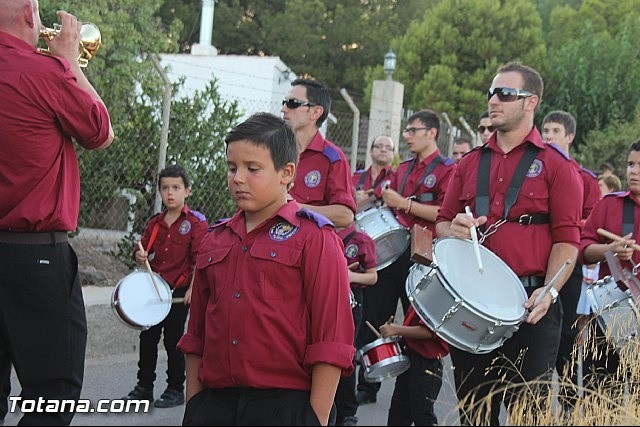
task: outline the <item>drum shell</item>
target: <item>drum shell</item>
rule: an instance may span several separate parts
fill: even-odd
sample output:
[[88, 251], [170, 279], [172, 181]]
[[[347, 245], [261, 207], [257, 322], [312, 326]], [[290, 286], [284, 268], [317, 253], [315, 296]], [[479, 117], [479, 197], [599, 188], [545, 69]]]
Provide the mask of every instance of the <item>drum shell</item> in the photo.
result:
[[390, 208], [381, 206], [363, 211], [356, 214], [355, 223], [357, 229], [366, 233], [373, 239], [376, 245], [376, 270], [380, 270], [388, 266], [400, 257], [408, 247], [410, 243], [410, 234], [408, 229], [400, 224]]
[[372, 382], [381, 382], [386, 379], [397, 377], [404, 372], [409, 369], [410, 365], [409, 357], [403, 354], [400, 344], [401, 338], [394, 335], [394, 337], [379, 338], [364, 346], [356, 352], [356, 360], [360, 361], [364, 370], [364, 376], [367, 381]]
[[639, 320], [637, 316], [637, 309], [629, 290], [623, 291], [618, 287], [615, 281], [610, 275], [590, 285], [586, 290], [586, 294], [592, 310], [596, 316], [597, 321], [599, 325], [604, 332], [608, 340], [610, 340], [618, 352], [635, 347], [630, 344], [640, 332]]
[[[156, 290], [149, 272], [140, 270], [135, 270], [120, 280], [114, 288], [111, 298], [111, 306], [118, 318], [127, 326], [137, 330], [147, 330], [163, 321], [171, 310], [172, 298], [171, 288], [161, 276], [154, 272], [153, 276], [158, 289]], [[158, 290], [162, 298], [158, 298]]]
[[[484, 276], [471, 270], [475, 258], [471, 241], [454, 238], [436, 239], [434, 246], [434, 261], [430, 267], [417, 264], [412, 266], [405, 285], [408, 297], [417, 314], [437, 335], [450, 344], [461, 350], [477, 354], [488, 353], [499, 347], [518, 330], [526, 315], [523, 305], [527, 298], [523, 285], [515, 274], [492, 252], [481, 246], [481, 252], [485, 269], [495, 269], [499, 271]], [[441, 266], [438, 266], [438, 246], [454, 243], [454, 250], [465, 249], [454, 258], [460, 260], [461, 266], [448, 266], [446, 271], [451, 272], [455, 269], [462, 269], [458, 277], [452, 277], [448, 280]], [[498, 303], [511, 305], [507, 310], [497, 310], [489, 304], [465, 299], [464, 286], [479, 286], [487, 299], [504, 299]], [[472, 278], [468, 281], [460, 281], [465, 274]], [[501, 292], [507, 288], [510, 293]], [[505, 301], [506, 295], [510, 298]]]

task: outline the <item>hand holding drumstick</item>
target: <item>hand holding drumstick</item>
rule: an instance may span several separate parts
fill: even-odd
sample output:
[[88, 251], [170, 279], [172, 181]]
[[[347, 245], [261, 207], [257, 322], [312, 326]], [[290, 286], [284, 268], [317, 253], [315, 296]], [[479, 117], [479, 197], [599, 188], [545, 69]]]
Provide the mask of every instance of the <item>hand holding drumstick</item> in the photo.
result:
[[380, 332], [382, 336], [382, 337], [386, 337], [398, 335], [397, 325], [393, 323], [394, 317], [395, 316], [391, 316], [387, 322], [380, 327]]
[[163, 299], [160, 290], [157, 284], [152, 270], [148, 260], [148, 256], [141, 242], [138, 240], [138, 246], [140, 250], [135, 253], [136, 260], [141, 259], [144, 263], [148, 271], [153, 284], [159, 299], [161, 302]]
[[598, 227], [597, 232], [598, 234], [613, 241], [608, 249], [622, 261], [630, 261], [635, 250], [640, 250], [640, 245], [636, 244], [634, 239], [631, 239], [632, 233], [630, 233], [623, 237], [617, 235], [607, 230]]

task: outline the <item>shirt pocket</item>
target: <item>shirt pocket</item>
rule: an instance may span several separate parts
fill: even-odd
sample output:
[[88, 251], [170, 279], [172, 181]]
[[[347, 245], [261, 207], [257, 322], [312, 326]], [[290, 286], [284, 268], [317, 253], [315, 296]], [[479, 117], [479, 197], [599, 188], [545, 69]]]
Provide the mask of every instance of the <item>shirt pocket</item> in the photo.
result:
[[275, 244], [255, 243], [251, 248], [250, 253], [252, 257], [258, 260], [256, 266], [262, 290], [262, 295], [265, 300], [287, 300], [298, 299], [302, 293], [302, 280], [300, 268], [302, 249], [295, 247], [279, 244]]
[[214, 301], [217, 301], [224, 288], [226, 283], [233, 281], [233, 277], [228, 277], [227, 280], [216, 280], [216, 277], [223, 277], [225, 272], [229, 270], [222, 265], [228, 257], [231, 250], [231, 246], [226, 247], [218, 247], [211, 249], [199, 251], [196, 260], [196, 269], [199, 272], [203, 270], [206, 278], [206, 281], [210, 288], [211, 293], [214, 297]]
[[537, 178], [525, 178], [516, 203], [511, 210], [509, 214], [510, 219], [525, 214], [547, 213], [549, 208], [549, 189], [545, 180], [535, 177]]

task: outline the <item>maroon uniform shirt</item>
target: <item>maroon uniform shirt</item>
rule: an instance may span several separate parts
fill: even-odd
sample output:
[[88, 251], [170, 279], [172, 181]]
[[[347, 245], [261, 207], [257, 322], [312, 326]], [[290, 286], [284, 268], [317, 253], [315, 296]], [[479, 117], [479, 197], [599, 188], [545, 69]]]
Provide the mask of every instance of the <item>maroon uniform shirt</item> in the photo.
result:
[[[202, 239], [207, 230], [208, 226], [206, 219], [202, 213], [190, 210], [185, 204], [178, 219], [169, 227], [164, 220], [166, 212], [160, 213], [154, 216], [148, 221], [141, 240], [142, 245], [149, 254], [150, 265], [153, 271], [157, 273], [173, 288], [187, 287], [190, 283], [197, 252]], [[155, 234], [152, 246], [148, 247], [152, 234]]]
[[0, 32], [0, 125], [3, 153], [0, 159], [0, 230], [23, 231], [71, 231], [77, 228], [80, 197], [80, 181], [77, 158], [72, 138], [85, 149], [95, 149], [105, 142], [109, 135], [109, 115], [103, 104], [97, 101], [87, 92], [79, 88], [66, 60], [58, 57], [41, 54], [27, 43], [6, 33]]
[[507, 216], [514, 219], [527, 214], [549, 214], [551, 222], [543, 224], [522, 225], [516, 222], [508, 222], [500, 226], [495, 233], [488, 237], [483, 244], [501, 259], [519, 276], [545, 276], [551, 247], [555, 243], [568, 243], [580, 248], [580, 228], [583, 198], [582, 184], [579, 177], [567, 156], [548, 144], [543, 143], [539, 131], [534, 127], [522, 143], [508, 153], [504, 153], [496, 144], [496, 134], [492, 135], [486, 145], [468, 152], [460, 161], [450, 184], [436, 222], [451, 221], [457, 214], [465, 211], [465, 206], [469, 205], [475, 217], [476, 208], [477, 178], [481, 153], [485, 149], [491, 150], [491, 164], [489, 192], [490, 208], [487, 227], [503, 219], [505, 196], [515, 170], [529, 143], [541, 148], [525, 176], [517, 199]]
[[389, 176], [392, 172], [392, 167], [390, 166], [382, 169], [374, 181], [372, 179], [371, 171], [371, 167], [363, 170], [356, 171], [352, 176], [352, 184], [355, 190], [364, 190], [375, 189], [381, 185]]
[[351, 183], [351, 173], [348, 161], [341, 149], [331, 142], [323, 138], [320, 132], [317, 132], [310, 144], [300, 155], [293, 187], [289, 191], [290, 195], [298, 202], [316, 206], [323, 206], [337, 204], [345, 205], [355, 213], [356, 207], [353, 189]]
[[244, 214], [241, 210], [229, 220], [215, 226], [205, 235], [196, 261], [197, 269], [193, 287], [188, 328], [178, 346], [181, 351], [202, 356], [198, 377], [205, 386], [214, 388], [235, 387], [276, 388], [311, 390], [311, 367], [318, 362], [341, 367], [345, 376], [353, 371], [354, 335], [346, 261], [340, 239], [327, 219], [308, 210], [301, 210], [294, 200], [284, 206], [271, 218], [250, 232], [246, 232]]
[[447, 343], [435, 334], [417, 315], [413, 307], [414, 306], [409, 306], [404, 318], [403, 326], [418, 326], [427, 327], [432, 332], [433, 337], [429, 339], [414, 339], [403, 337], [403, 339], [407, 345], [407, 346], [426, 359], [433, 359], [445, 357], [449, 352], [449, 348]]
[[[619, 236], [623, 235], [622, 227], [623, 221], [623, 208], [625, 199], [630, 198], [634, 203], [634, 216], [633, 238], [637, 239], [640, 234], [640, 207], [636, 198], [628, 191], [607, 194], [596, 204], [586, 221], [582, 231], [581, 242], [580, 259], [584, 262], [583, 258], [585, 249], [592, 244], [603, 244], [610, 243], [610, 240], [597, 234], [598, 228], [602, 228]], [[633, 263], [626, 261], [621, 261], [622, 267], [632, 272], [634, 265], [640, 264], [640, 252], [634, 251], [632, 257]], [[599, 278], [603, 278], [611, 273], [610, 269], [607, 262], [600, 263]]]
[[[376, 245], [373, 239], [367, 234], [359, 230], [356, 230], [354, 225], [336, 232], [344, 244], [344, 252], [348, 265], [358, 262], [360, 267], [359, 271], [363, 272], [367, 269], [375, 268], [377, 259], [376, 256]], [[355, 288], [363, 288], [369, 286], [351, 282], [351, 286]], [[349, 239], [344, 243], [347, 238]]]
[[[403, 161], [390, 176], [390, 187], [405, 197], [416, 196], [412, 203], [440, 206], [444, 200], [449, 182], [456, 168], [456, 163], [451, 159], [440, 156], [440, 151], [436, 151], [419, 163], [416, 158]], [[395, 213], [398, 220], [403, 226], [410, 228], [415, 224], [428, 229], [435, 235], [435, 223], [406, 212], [402, 209], [396, 209]], [[430, 173], [425, 176], [429, 164], [439, 155], [440, 159], [438, 165]], [[380, 198], [381, 189], [377, 189], [376, 194]], [[421, 195], [424, 200], [420, 202]], [[401, 188], [404, 180], [404, 188]]]

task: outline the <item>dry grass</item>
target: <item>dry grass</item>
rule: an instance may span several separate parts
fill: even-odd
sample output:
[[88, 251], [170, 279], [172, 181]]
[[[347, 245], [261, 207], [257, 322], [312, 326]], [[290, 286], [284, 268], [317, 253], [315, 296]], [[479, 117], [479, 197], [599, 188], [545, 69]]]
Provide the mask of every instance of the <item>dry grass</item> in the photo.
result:
[[[640, 344], [638, 340], [630, 339], [619, 346], [617, 353], [620, 357], [620, 363], [616, 374], [607, 376], [605, 381], [600, 377], [593, 389], [585, 388], [581, 380], [576, 387], [565, 373], [554, 377], [553, 381], [530, 381], [523, 384], [511, 385], [498, 389], [490, 396], [471, 396], [467, 405], [476, 408], [487, 408], [489, 398], [506, 393], [515, 393], [518, 397], [508, 410], [507, 425], [568, 426], [640, 425]], [[581, 334], [584, 344], [580, 347], [574, 345], [574, 362], [578, 359], [575, 355], [582, 353], [596, 358], [604, 354], [608, 343], [615, 343], [620, 337], [619, 331], [640, 330], [640, 325], [620, 325], [613, 331], [605, 330], [607, 342], [595, 337], [596, 320], [594, 316], [587, 324]], [[565, 388], [577, 392], [574, 410], [567, 412], [563, 411], [559, 401], [570, 397], [562, 394]], [[472, 425], [489, 425], [488, 419], [474, 419]], [[620, 322], [629, 322], [629, 317], [625, 316], [624, 320], [612, 320]], [[632, 322], [639, 322], [634, 315]], [[540, 390], [552, 390], [551, 394]], [[501, 359], [500, 364], [506, 364]]]

